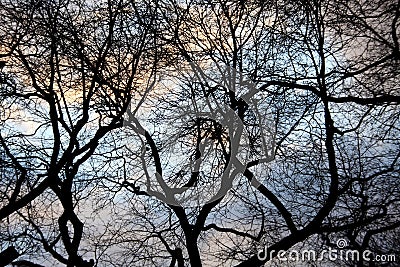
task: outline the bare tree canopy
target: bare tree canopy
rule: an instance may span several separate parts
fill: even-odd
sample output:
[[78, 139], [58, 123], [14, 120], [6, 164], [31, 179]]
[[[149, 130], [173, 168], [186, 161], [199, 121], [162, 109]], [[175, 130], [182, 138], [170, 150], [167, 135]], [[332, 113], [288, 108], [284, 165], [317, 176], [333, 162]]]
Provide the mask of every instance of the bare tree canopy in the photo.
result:
[[105, 1], [61, 0], [38, 1], [6, 0], [0, 2], [0, 244], [0, 266], [180, 266], [398, 266], [400, 259], [400, 87], [400, 28], [400, 1], [317, 0], [311, 1], [196, 1], [158, 0], [154, 1], [114, 0]]

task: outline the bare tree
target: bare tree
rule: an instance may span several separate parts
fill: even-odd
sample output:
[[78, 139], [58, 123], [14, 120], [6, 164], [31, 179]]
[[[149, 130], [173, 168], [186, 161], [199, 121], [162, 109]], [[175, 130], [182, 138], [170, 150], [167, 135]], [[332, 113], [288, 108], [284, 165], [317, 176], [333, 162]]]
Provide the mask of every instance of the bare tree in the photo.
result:
[[[1, 47], [5, 65], [2, 71], [2, 100], [7, 109], [2, 109], [1, 162], [2, 178], [1, 238], [6, 241], [4, 248], [21, 242], [49, 255], [67, 266], [257, 266], [279, 264], [279, 252], [293, 248], [321, 250], [328, 247], [373, 252], [372, 256], [386, 254], [399, 255], [397, 234], [399, 230], [399, 91], [398, 84], [400, 3], [345, 1], [184, 1], [110, 1], [106, 3], [62, 2], [33, 5], [2, 3], [4, 26]], [[374, 265], [362, 259], [338, 259], [336, 264]], [[92, 262], [83, 259], [82, 255], [93, 258]]]
[[[145, 163], [154, 168], [153, 173], [160, 195], [151, 193], [169, 205], [182, 229], [188, 260], [191, 266], [200, 266], [209, 257], [240, 266], [258, 266], [276, 256], [279, 250], [286, 250], [313, 237], [319, 237], [319, 245], [336, 246], [332, 239], [344, 237], [348, 240], [348, 248], [362, 251], [368, 248], [377, 253], [385, 253], [376, 246], [391, 248], [385, 252], [396, 253], [391, 241], [386, 245], [382, 238], [370, 244], [370, 237], [386, 232], [390, 235], [398, 226], [398, 190], [395, 185], [398, 174], [398, 89], [395, 82], [398, 78], [397, 64], [398, 4], [345, 2], [304, 1], [298, 4], [277, 2], [272, 5], [234, 1], [200, 2], [193, 1], [184, 3], [163, 2], [165, 8], [159, 8], [163, 19], [170, 27], [164, 38], [172, 43], [175, 50], [186, 62], [171, 71], [162, 96], [153, 120], [161, 127], [150, 133], [142, 129], [143, 140], [147, 143], [150, 159]], [[238, 130], [237, 125], [221, 124], [214, 115], [220, 111], [212, 103], [226, 107], [235, 114], [223, 113], [229, 117], [238, 116], [246, 133], [248, 153], [236, 150], [241, 145], [233, 143], [232, 138]], [[233, 156], [241, 160], [241, 174], [256, 189], [251, 189], [240, 180], [232, 183], [232, 196], [219, 196], [217, 190], [223, 187], [224, 176]], [[191, 209], [176, 201], [175, 195], [189, 191], [207, 202]], [[261, 260], [253, 247], [261, 238], [268, 246], [265, 258]], [[224, 238], [221, 244], [214, 240], [210, 230]], [[205, 152], [207, 140], [211, 141], [213, 155]], [[265, 131], [267, 122], [259, 119], [270, 116], [270, 131]], [[204, 193], [215, 193], [217, 197], [207, 199]], [[204, 166], [194, 169], [197, 160]], [[365, 262], [359, 259], [358, 263], [361, 267]], [[211, 250], [209, 242], [215, 242]], [[212, 183], [214, 192], [208, 188]], [[216, 246], [221, 252], [214, 252]]]
[[[139, 80], [146, 78], [149, 67], [142, 64], [140, 59], [148, 46], [145, 29], [136, 26], [137, 21], [135, 13], [130, 4], [123, 1], [112, 2], [52, 1], [32, 3], [3, 1], [1, 5], [1, 49], [3, 61], [1, 93], [1, 138], [2, 166], [0, 218], [2, 222], [2, 247], [8, 244], [19, 244], [19, 250], [28, 253], [44, 250], [61, 263], [70, 266], [93, 266], [94, 260], [87, 261], [82, 257], [80, 247], [84, 232], [84, 224], [77, 213], [80, 203], [93, 188], [93, 175], [87, 174], [88, 164], [95, 155], [111, 148], [101, 144], [109, 133], [123, 126], [124, 113], [133, 100], [140, 96], [138, 89]], [[150, 64], [150, 55], [144, 64]], [[40, 243], [42, 250], [36, 249]]]

